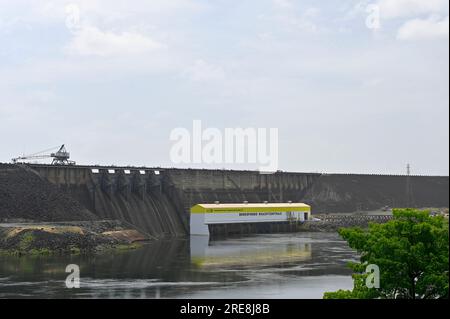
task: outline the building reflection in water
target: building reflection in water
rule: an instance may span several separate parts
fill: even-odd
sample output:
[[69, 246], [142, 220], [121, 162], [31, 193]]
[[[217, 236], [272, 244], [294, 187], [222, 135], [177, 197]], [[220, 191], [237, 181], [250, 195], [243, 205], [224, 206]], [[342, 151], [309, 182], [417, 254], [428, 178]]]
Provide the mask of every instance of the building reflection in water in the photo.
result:
[[281, 266], [284, 264], [296, 263], [312, 259], [311, 248], [311, 244], [299, 241], [293, 242], [266, 245], [257, 241], [250, 242], [246, 242], [245, 239], [214, 241], [210, 241], [208, 236], [191, 236], [190, 241], [190, 254], [192, 266], [203, 269], [244, 267], [271, 266]]

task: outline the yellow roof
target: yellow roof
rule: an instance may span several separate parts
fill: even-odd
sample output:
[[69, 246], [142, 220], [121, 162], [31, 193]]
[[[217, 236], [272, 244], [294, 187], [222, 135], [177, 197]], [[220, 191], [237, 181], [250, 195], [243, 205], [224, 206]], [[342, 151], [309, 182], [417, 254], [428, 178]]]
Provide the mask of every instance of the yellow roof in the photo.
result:
[[302, 203], [222, 203], [224, 204], [221, 203], [217, 204], [196, 204], [204, 208], [208, 209], [223, 208], [240, 208], [244, 207], [251, 208], [264, 208], [268, 207], [273, 208], [280, 208], [303, 207], [310, 207], [309, 205]]
[[268, 212], [277, 211], [281, 212], [288, 211], [310, 211], [310, 206], [306, 204], [302, 203], [236, 203], [229, 203], [227, 204], [198, 204], [191, 207], [191, 213], [204, 213], [237, 212]]

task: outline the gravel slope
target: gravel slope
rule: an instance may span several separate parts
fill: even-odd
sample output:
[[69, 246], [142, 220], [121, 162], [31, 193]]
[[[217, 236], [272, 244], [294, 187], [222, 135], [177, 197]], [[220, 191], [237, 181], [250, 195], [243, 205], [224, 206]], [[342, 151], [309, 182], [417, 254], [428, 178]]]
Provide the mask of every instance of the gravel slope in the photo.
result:
[[43, 179], [31, 171], [17, 165], [4, 164], [0, 164], [0, 220], [21, 219], [36, 221], [65, 221], [94, 220], [99, 218], [84, 207], [77, 201], [59, 189], [54, 185]]

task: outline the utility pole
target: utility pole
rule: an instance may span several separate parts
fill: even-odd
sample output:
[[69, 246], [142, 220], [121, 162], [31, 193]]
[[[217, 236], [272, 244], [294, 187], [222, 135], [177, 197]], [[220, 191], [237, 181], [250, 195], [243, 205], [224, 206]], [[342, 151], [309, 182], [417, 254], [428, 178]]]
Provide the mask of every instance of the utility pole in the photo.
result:
[[406, 205], [408, 208], [412, 207], [413, 203], [413, 197], [411, 179], [411, 167], [409, 163], [408, 163], [406, 167]]

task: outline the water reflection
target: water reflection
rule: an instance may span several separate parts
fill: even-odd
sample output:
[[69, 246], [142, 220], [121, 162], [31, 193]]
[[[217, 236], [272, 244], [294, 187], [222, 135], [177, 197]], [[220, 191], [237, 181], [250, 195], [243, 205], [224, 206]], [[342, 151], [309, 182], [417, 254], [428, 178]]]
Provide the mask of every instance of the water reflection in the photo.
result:
[[278, 245], [271, 242], [265, 244], [261, 241], [246, 243], [245, 239], [235, 240], [209, 241], [207, 236], [191, 236], [190, 240], [191, 262], [194, 266], [202, 269], [247, 267], [270, 266], [280, 266], [287, 263], [298, 263], [312, 258], [311, 253], [311, 244], [299, 241], [279, 244]]
[[[112, 252], [89, 256], [11, 257], [0, 257], [0, 298], [22, 298], [169, 298], [187, 297], [202, 298], [252, 297], [259, 298], [278, 298], [320, 297], [323, 291], [349, 287], [351, 285], [350, 272], [345, 266], [346, 262], [356, 257], [353, 251], [334, 234], [310, 233], [282, 234], [261, 235], [208, 242], [207, 238], [198, 237], [152, 242], [139, 249], [131, 251]], [[80, 265], [81, 289], [65, 289], [65, 267], [69, 264]]]

